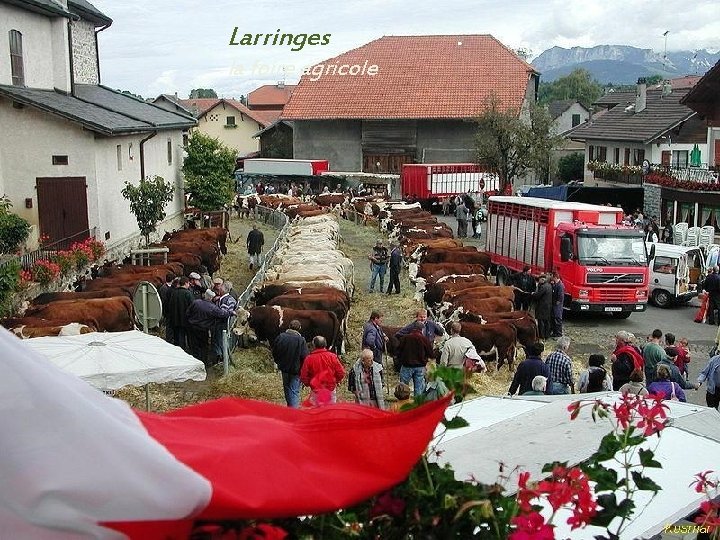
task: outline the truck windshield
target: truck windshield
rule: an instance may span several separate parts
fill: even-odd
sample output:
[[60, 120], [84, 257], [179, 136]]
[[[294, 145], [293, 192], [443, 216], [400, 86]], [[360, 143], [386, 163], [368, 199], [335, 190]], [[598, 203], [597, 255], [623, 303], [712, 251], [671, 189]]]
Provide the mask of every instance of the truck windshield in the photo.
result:
[[647, 266], [647, 257], [645, 245], [642, 235], [612, 235], [608, 234], [600, 235], [595, 234], [591, 235], [578, 235], [578, 261], [583, 265], [624, 266]]

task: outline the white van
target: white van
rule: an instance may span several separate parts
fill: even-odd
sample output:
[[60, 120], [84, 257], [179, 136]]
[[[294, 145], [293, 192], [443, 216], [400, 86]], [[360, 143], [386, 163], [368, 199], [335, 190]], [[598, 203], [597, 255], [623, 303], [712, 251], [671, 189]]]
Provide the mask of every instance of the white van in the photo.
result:
[[706, 273], [706, 263], [704, 255], [699, 247], [682, 246], [660, 243], [648, 243], [648, 252], [651, 253], [650, 247], [655, 245], [655, 252], [649, 263], [649, 288], [650, 302], [659, 307], [667, 307], [673, 304], [687, 302], [699, 294], [698, 286], [704, 278]]

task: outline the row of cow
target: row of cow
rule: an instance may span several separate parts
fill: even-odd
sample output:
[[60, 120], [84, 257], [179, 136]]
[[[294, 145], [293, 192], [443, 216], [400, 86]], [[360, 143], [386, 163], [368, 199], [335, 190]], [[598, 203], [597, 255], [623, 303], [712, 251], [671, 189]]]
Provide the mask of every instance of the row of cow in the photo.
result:
[[132, 330], [136, 325], [131, 297], [137, 285], [144, 281], [159, 287], [165, 282], [166, 275], [171, 272], [177, 276], [188, 275], [192, 272], [213, 272], [219, 269], [221, 254], [226, 253], [227, 230], [220, 228], [206, 229], [190, 229], [176, 232], [166, 236], [162, 244], [169, 248], [168, 263], [152, 255], [149, 266], [107, 263], [94, 271], [96, 278], [81, 280], [77, 291], [43, 293], [32, 299], [19, 316], [5, 319], [0, 324], [22, 338], [80, 334], [94, 331], [113, 332]]
[[351, 298], [353, 291], [353, 263], [338, 248], [340, 237], [339, 226], [336, 215], [325, 213], [297, 219], [273, 257], [273, 264], [267, 268], [263, 284], [254, 291], [253, 300], [255, 306], [247, 310], [239, 309], [236, 332], [250, 335], [251, 339], [271, 342], [282, 332], [286, 330], [293, 319], [299, 320], [302, 328], [301, 332], [307, 341], [318, 335], [325, 337], [329, 345], [337, 352], [343, 351]]

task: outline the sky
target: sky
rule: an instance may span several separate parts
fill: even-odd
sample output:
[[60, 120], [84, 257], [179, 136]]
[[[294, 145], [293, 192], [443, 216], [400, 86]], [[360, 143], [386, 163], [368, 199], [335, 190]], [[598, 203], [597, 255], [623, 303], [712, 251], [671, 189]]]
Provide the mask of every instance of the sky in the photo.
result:
[[[197, 0], [91, 0], [94, 5], [113, 20], [113, 25], [99, 34], [102, 83], [111, 87], [134, 92], [148, 98], [167, 92], [185, 99], [192, 88], [213, 88], [220, 97], [238, 98], [263, 84], [274, 84], [282, 80], [289, 84], [296, 82], [304, 69], [385, 35], [490, 34], [512, 49], [528, 49], [534, 57], [554, 46], [566, 48], [602, 45], [629, 45], [657, 52], [700, 49], [717, 50], [720, 36], [720, 19], [717, 0], [502, 0], [412, 0], [317, 1], [309, 0]], [[281, 33], [329, 35], [326, 44], [306, 45], [298, 52], [285, 45], [230, 45], [233, 32], [237, 26], [236, 43], [245, 34], [275, 34], [279, 28]]]

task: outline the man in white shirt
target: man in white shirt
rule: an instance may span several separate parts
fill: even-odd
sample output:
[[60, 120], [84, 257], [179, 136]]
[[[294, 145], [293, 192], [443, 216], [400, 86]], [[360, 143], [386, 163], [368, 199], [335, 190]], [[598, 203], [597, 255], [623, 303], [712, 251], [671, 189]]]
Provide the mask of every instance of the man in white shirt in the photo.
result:
[[444, 343], [441, 354], [440, 365], [459, 368], [464, 368], [464, 359], [467, 357], [475, 359], [482, 363], [482, 362], [472, 342], [466, 338], [459, 335], [463, 325], [459, 322], [453, 322], [451, 326], [451, 337]]

